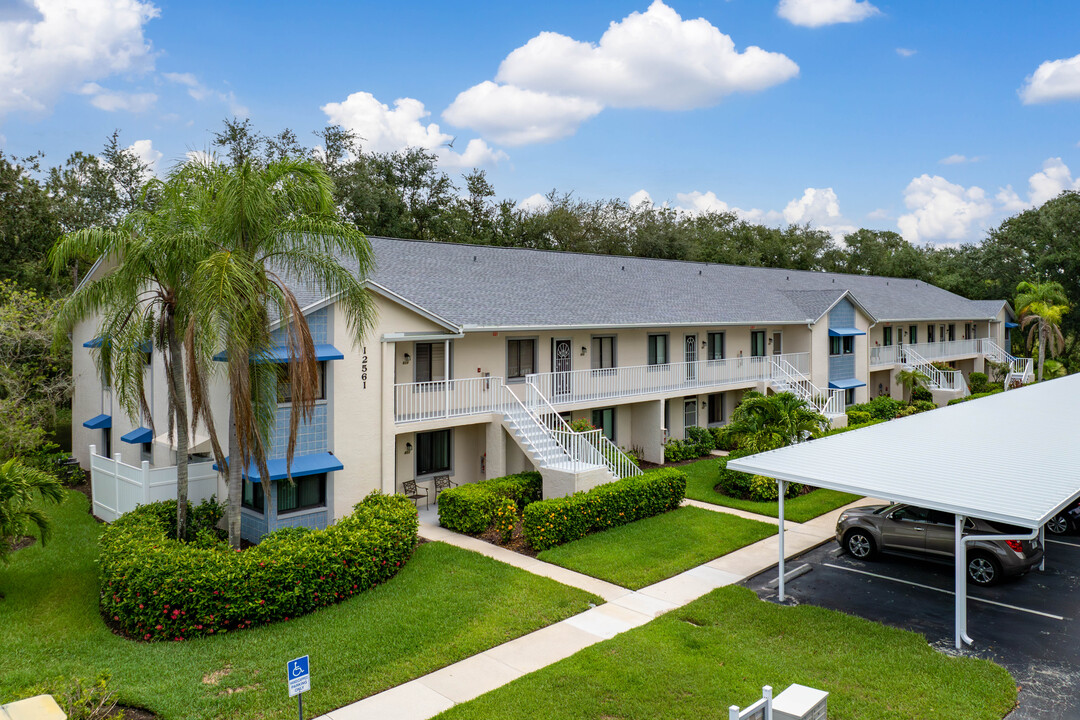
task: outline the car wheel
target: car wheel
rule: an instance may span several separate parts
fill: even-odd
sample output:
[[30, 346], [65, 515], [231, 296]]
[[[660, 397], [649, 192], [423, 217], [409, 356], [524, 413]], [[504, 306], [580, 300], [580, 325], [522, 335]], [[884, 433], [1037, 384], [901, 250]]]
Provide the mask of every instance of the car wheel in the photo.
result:
[[844, 549], [855, 558], [867, 560], [873, 559], [876, 554], [876, 547], [873, 539], [864, 531], [855, 529], [848, 532], [844, 540]]
[[999, 580], [1001, 575], [1001, 568], [999, 562], [990, 555], [981, 553], [969, 556], [967, 567], [968, 576], [971, 582], [983, 586], [988, 586], [993, 584]]
[[1070, 524], [1067, 516], [1063, 513], [1056, 515], [1047, 522], [1045, 527], [1051, 534], [1060, 535], [1067, 533], [1070, 529]]

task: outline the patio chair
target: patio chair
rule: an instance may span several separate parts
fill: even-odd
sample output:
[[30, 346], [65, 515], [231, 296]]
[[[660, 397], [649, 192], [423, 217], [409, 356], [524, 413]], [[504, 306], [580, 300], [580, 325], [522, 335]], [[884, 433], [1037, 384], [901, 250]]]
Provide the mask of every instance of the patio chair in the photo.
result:
[[452, 482], [449, 475], [440, 475], [434, 477], [435, 502], [438, 504], [438, 497], [440, 492], [448, 489], [457, 485], [458, 484]]
[[406, 480], [402, 482], [403, 492], [409, 499], [413, 500], [418, 510], [418, 500], [421, 498], [425, 499], [425, 507], [429, 508], [429, 495], [427, 487], [418, 487], [416, 480]]

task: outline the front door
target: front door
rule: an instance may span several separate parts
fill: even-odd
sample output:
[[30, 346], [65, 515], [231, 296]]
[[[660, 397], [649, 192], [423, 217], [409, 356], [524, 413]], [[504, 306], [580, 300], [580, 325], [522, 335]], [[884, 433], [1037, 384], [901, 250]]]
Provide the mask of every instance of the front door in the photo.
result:
[[696, 379], [696, 368], [697, 354], [696, 335], [685, 335], [684, 346], [685, 346], [684, 355], [684, 360], [686, 364], [686, 382], [694, 382]]
[[773, 332], [773, 355], [782, 355], [782, 332]]
[[684, 439], [688, 437], [687, 429], [697, 425], [697, 403], [696, 399], [684, 399]]
[[571, 339], [556, 339], [553, 343], [553, 352], [552, 367], [555, 374], [553, 387], [555, 396], [564, 396], [570, 394], [571, 390], [572, 348]]

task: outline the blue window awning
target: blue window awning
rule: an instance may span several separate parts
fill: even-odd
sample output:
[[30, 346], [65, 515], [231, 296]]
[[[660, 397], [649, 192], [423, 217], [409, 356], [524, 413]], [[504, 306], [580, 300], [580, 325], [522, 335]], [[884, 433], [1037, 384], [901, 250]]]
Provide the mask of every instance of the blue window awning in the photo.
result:
[[112, 424], [111, 416], [107, 414], [100, 414], [84, 422], [83, 426], [89, 429], [106, 429], [111, 428]]
[[865, 335], [865, 332], [853, 327], [843, 327], [839, 328], [829, 328], [829, 335], [835, 337], [858, 336]]
[[847, 378], [845, 379], [831, 380], [827, 386], [831, 389], [849, 389], [866, 386], [866, 383], [855, 378]]
[[132, 444], [138, 444], [149, 443], [153, 441], [153, 432], [150, 428], [139, 427], [121, 436], [121, 441]]
[[[298, 477], [342, 470], [344, 466], [332, 453], [326, 452], [293, 457], [291, 471], [292, 477]], [[286, 479], [289, 475], [286, 471], [286, 458], [281, 458], [267, 460], [267, 468], [270, 474], [269, 479], [273, 481]], [[255, 463], [250, 463], [245, 476], [250, 482], [260, 482], [262, 478]], [[222, 470], [215, 462], [214, 470]]]
[[[276, 346], [261, 354], [252, 353], [252, 361], [261, 362], [284, 363], [288, 362], [288, 348], [284, 346]], [[344, 358], [344, 354], [331, 344], [316, 344], [314, 348], [317, 361], [323, 361], [340, 360]], [[215, 361], [223, 362], [227, 360], [227, 353], [223, 351], [214, 356]]]
[[1005, 327], [1009, 329], [1011, 329], [1019, 327], [1018, 323], [1012, 322], [1007, 322], [1009, 321], [1005, 322]]

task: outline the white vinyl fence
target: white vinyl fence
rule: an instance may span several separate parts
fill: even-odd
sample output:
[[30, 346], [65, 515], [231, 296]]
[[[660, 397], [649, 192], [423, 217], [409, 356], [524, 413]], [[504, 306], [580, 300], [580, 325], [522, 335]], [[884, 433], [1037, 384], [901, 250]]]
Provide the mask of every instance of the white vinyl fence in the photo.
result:
[[[109, 523], [139, 505], [176, 498], [177, 478], [175, 466], [152, 468], [147, 461], [142, 462], [140, 467], [129, 465], [122, 462], [118, 453], [111, 459], [97, 454], [95, 445], [90, 445], [91, 480], [93, 501], [93, 514]], [[190, 502], [197, 503], [214, 495], [218, 489], [218, 472], [213, 469], [213, 462], [189, 463], [189, 488], [188, 493]]]

